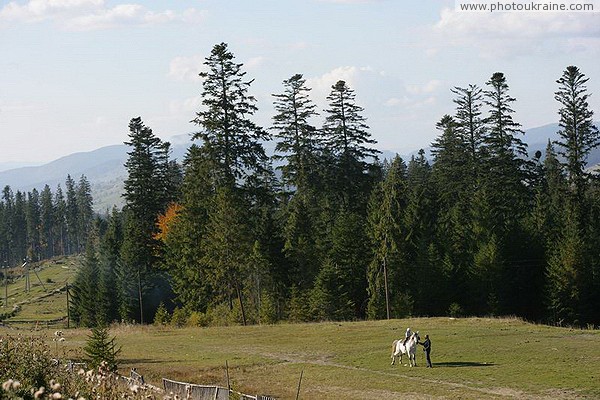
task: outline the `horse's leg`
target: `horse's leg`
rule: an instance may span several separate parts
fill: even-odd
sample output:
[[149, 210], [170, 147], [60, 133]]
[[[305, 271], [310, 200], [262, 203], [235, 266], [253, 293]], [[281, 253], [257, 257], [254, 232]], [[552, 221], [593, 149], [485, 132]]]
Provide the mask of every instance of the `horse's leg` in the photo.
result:
[[392, 347], [392, 353], [391, 358], [392, 360], [391, 365], [393, 365], [395, 364], [395, 360], [397, 353], [396, 355], [397, 349], [396, 350], [397, 342], [398, 341], [394, 341]]

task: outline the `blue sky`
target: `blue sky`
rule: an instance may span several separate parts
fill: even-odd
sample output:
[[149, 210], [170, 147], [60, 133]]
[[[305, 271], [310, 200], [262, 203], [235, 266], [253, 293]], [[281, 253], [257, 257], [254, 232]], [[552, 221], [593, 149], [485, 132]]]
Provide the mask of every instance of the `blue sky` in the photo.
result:
[[301, 72], [313, 89], [311, 96], [322, 110], [331, 85], [344, 78], [354, 90], [380, 148], [405, 153], [429, 145], [436, 135], [435, 124], [443, 114], [453, 113], [451, 87], [472, 84], [482, 85], [497, 70], [506, 73], [513, 97], [517, 97], [515, 118], [526, 128], [557, 122], [557, 104], [554, 99], [555, 83], [567, 65], [577, 65], [590, 78], [591, 108], [600, 114], [600, 26], [598, 13], [457, 13], [454, 1], [433, 0], [411, 1], [389, 0], [185, 0], [154, 1], [126, 0], [0, 0], [0, 161], [49, 161], [77, 151], [87, 151], [126, 140], [128, 120], [139, 115], [162, 139], [196, 130], [190, 122], [200, 105], [201, 82], [197, 75], [213, 45], [225, 41], [254, 82], [250, 92], [257, 97], [259, 112], [254, 116], [257, 123], [269, 127], [273, 111], [271, 94], [281, 92], [283, 80]]

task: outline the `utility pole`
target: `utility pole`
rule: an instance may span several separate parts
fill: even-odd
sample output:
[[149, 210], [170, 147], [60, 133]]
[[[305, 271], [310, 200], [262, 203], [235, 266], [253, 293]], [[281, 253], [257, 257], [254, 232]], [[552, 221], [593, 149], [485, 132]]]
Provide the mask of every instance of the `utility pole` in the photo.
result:
[[22, 264], [21, 268], [25, 268], [25, 289], [27, 293], [30, 291], [30, 287], [29, 270], [28, 263], [26, 259], [24, 259], [24, 263]]
[[143, 308], [142, 293], [141, 274], [139, 267], [138, 270], [138, 294], [139, 298], [140, 316], [140, 324], [144, 325], [143, 312]]
[[3, 307], [7, 307], [8, 305], [8, 261], [4, 261], [4, 271], [5, 289], [5, 293]]
[[67, 329], [71, 328], [70, 327], [70, 311], [69, 292], [69, 284], [67, 280], [66, 285], [66, 290], [67, 308]]
[[387, 257], [384, 257], [383, 261], [384, 279], [385, 292], [386, 308], [387, 318], [389, 321], [390, 317], [390, 307], [389, 300], [388, 283], [388, 279], [387, 262], [386, 264]]

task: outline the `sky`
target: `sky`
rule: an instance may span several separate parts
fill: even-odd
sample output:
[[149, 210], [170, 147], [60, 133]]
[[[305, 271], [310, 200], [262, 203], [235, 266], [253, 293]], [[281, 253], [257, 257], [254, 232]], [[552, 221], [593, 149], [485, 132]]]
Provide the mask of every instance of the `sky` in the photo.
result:
[[[514, 98], [515, 120], [527, 128], [557, 122], [556, 81], [568, 65], [576, 65], [589, 77], [590, 107], [600, 115], [600, 13], [526, 12], [471, 13], [457, 11], [454, 0], [147, 0], [0, 0], [0, 162], [47, 162], [72, 153], [91, 150], [127, 141], [129, 119], [139, 116], [162, 139], [197, 131], [198, 127], [190, 123], [201, 106], [202, 82], [198, 74], [204, 67], [203, 63], [214, 45], [224, 41], [253, 82], [249, 93], [257, 98], [259, 111], [252, 117], [256, 123], [269, 128], [274, 111], [272, 94], [283, 92], [282, 81], [298, 73], [303, 74], [319, 109], [323, 110], [332, 85], [342, 78], [354, 91], [378, 148], [404, 154], [430, 145], [438, 134], [434, 126], [444, 114], [454, 113], [452, 87], [473, 84], [483, 87], [494, 72], [504, 72]], [[324, 113], [313, 122], [319, 127]]]

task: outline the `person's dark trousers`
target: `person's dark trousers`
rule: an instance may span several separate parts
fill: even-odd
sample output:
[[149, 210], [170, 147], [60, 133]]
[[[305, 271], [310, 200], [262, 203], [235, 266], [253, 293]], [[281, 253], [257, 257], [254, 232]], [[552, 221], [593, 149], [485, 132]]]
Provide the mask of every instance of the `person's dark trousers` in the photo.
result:
[[426, 355], [427, 367], [432, 367], [432, 364], [430, 358], [430, 351], [426, 351]]

